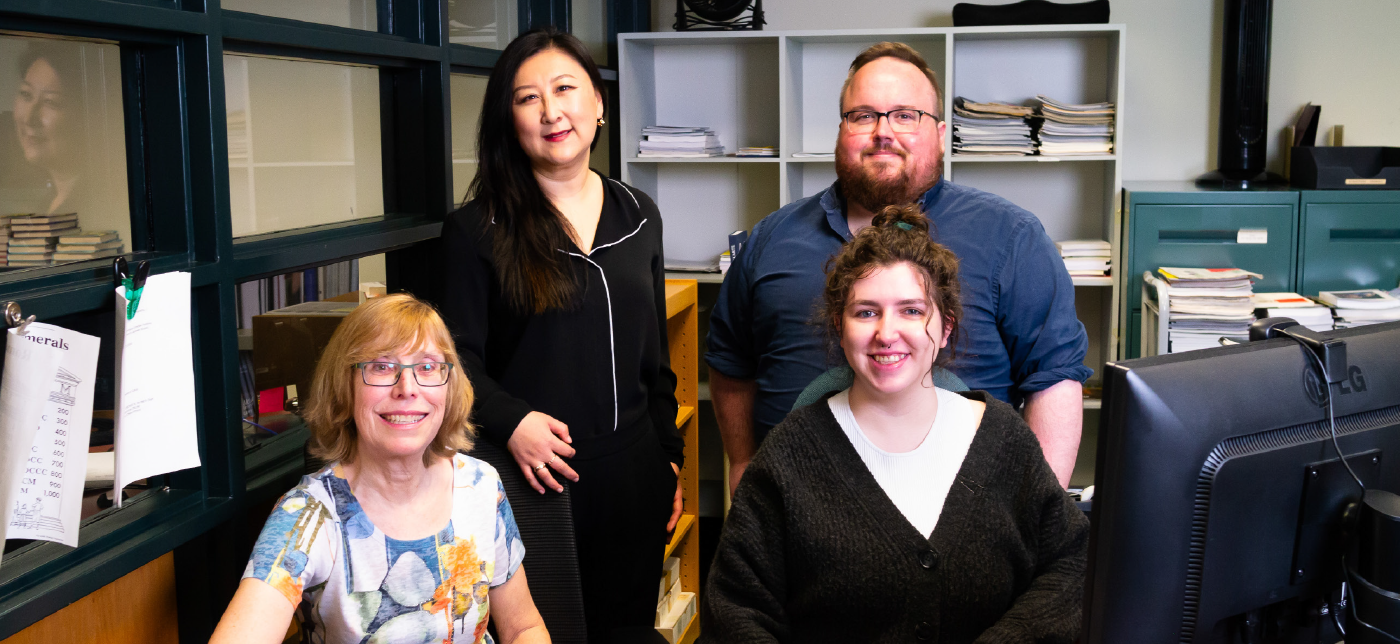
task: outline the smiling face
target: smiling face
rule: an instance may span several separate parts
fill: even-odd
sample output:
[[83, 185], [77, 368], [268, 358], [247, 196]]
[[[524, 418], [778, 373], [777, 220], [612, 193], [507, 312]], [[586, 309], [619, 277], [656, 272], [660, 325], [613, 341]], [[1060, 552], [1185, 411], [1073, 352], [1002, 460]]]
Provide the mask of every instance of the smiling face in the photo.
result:
[[72, 145], [65, 122], [68, 113], [62, 80], [53, 66], [45, 58], [38, 58], [26, 71], [15, 97], [13, 114], [18, 139], [26, 159], [31, 164], [51, 170], [68, 158]]
[[[401, 373], [398, 382], [391, 386], [368, 386], [358, 371], [354, 375], [354, 418], [358, 435], [356, 460], [362, 457], [377, 459], [412, 457], [421, 458], [438, 433], [441, 426], [449, 390], [448, 386], [425, 387], [418, 384], [412, 372]], [[411, 364], [447, 361], [434, 342], [429, 341], [416, 351], [406, 347], [398, 352], [374, 357], [371, 361]]]
[[596, 121], [602, 117], [604, 108], [601, 94], [594, 88], [584, 67], [567, 54], [557, 49], [547, 49], [526, 60], [519, 68], [514, 79], [512, 100], [515, 129], [519, 143], [536, 168], [553, 168], [579, 163], [587, 164], [590, 147], [598, 128]]
[[[835, 157], [837, 173], [844, 195], [873, 213], [888, 205], [908, 204], [931, 187], [941, 175], [943, 147], [942, 143], [947, 124], [923, 115], [915, 132], [897, 133], [892, 130], [887, 118], [880, 118], [873, 132], [855, 133], [843, 120], [839, 128]], [[856, 71], [842, 99], [841, 111], [868, 110], [883, 112], [898, 109], [917, 109], [936, 115], [939, 98], [927, 77], [913, 64], [896, 58], [882, 57], [869, 62]]]
[[909, 262], [901, 262], [876, 270], [853, 283], [841, 321], [841, 347], [856, 376], [856, 386], [866, 388], [872, 394], [889, 396], [901, 394], [920, 384], [929, 374], [940, 349], [946, 347], [951, 329], [945, 329], [940, 311], [929, 300], [924, 288], [922, 275]]

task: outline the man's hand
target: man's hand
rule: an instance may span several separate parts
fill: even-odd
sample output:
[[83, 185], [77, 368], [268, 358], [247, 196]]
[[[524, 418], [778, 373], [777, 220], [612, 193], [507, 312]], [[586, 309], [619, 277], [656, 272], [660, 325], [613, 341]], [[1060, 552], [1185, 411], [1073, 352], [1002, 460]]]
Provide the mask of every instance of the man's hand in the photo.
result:
[[1030, 394], [1024, 404], [1023, 417], [1040, 442], [1044, 455], [1062, 487], [1068, 487], [1075, 467], [1081, 437], [1083, 420], [1083, 389], [1079, 381], [1065, 380], [1041, 391]]
[[732, 378], [712, 368], [709, 372], [711, 396], [725, 452], [730, 462], [730, 491], [732, 495], [748, 463], [752, 458], [757, 448], [753, 433], [753, 412], [757, 389], [757, 381]]

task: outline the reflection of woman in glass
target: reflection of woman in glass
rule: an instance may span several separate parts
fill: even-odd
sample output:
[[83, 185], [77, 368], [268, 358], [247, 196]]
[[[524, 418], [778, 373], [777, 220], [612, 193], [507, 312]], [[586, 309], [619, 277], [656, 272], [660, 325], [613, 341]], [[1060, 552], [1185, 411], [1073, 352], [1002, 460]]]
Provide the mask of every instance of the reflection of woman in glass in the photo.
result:
[[18, 146], [29, 165], [45, 172], [49, 190], [49, 201], [39, 206], [44, 213], [72, 212], [78, 183], [81, 145], [77, 127], [80, 116], [74, 102], [81, 69], [77, 45], [36, 43], [19, 59], [20, 82], [13, 103], [13, 119]]

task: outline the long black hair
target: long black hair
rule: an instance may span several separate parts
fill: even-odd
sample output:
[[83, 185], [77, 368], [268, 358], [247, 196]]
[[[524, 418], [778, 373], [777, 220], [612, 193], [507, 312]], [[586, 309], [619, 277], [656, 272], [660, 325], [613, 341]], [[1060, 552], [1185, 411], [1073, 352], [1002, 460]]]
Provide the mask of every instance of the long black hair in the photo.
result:
[[585, 46], [576, 38], [551, 26], [532, 30], [514, 39], [503, 51], [487, 82], [477, 141], [478, 170], [468, 189], [467, 200], [478, 200], [487, 218], [495, 223], [493, 255], [502, 292], [507, 302], [521, 311], [539, 313], [552, 308], [566, 308], [572, 301], [577, 288], [564, 255], [556, 250], [567, 247], [572, 240], [574, 229], [545, 195], [532, 170], [531, 162], [518, 141], [513, 115], [514, 81], [519, 68], [531, 57], [551, 49], [565, 53], [583, 67], [606, 106], [606, 91], [597, 67]]

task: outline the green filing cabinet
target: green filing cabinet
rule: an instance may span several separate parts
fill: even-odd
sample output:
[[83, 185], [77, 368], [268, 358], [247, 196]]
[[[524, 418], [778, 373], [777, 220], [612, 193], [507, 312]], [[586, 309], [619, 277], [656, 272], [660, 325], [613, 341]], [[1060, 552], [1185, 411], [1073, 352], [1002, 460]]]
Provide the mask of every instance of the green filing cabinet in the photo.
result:
[[1296, 246], [1298, 237], [1298, 191], [1285, 187], [1267, 187], [1241, 191], [1210, 189], [1183, 182], [1129, 182], [1124, 185], [1124, 210], [1127, 214], [1123, 232], [1120, 281], [1123, 307], [1119, 312], [1122, 342], [1119, 353], [1126, 358], [1140, 357], [1142, 274], [1164, 266], [1207, 268], [1236, 267], [1264, 275], [1254, 286], [1257, 292], [1295, 291]]
[[1388, 290], [1396, 288], [1400, 275], [1400, 191], [1301, 191], [1301, 229], [1298, 278], [1299, 292], [1305, 295], [1314, 295], [1323, 290], [1349, 290], [1369, 288]]

